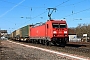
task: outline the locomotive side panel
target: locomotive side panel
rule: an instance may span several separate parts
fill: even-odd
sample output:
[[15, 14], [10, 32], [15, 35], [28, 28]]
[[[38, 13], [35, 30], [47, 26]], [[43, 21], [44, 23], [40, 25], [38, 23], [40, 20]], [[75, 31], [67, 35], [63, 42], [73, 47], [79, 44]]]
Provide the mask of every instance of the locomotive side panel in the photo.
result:
[[45, 33], [46, 33], [45, 29], [45, 25], [40, 25], [42, 26], [31, 27], [30, 30], [31, 34], [30, 32], [30, 37], [41, 38], [45, 38]]
[[46, 24], [46, 30], [45, 28], [46, 33], [45, 33], [47, 38], [48, 38], [50, 42], [52, 37], [53, 37], [53, 32], [52, 34], [53, 30], [51, 21], [47, 21]]

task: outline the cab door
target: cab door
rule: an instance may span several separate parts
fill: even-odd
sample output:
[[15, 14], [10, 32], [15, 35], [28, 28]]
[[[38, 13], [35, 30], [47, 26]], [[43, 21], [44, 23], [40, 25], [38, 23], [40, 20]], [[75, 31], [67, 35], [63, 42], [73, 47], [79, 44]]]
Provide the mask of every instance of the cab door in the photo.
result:
[[46, 33], [45, 34], [47, 38], [48, 36], [48, 24], [46, 24], [46, 28], [45, 31]]

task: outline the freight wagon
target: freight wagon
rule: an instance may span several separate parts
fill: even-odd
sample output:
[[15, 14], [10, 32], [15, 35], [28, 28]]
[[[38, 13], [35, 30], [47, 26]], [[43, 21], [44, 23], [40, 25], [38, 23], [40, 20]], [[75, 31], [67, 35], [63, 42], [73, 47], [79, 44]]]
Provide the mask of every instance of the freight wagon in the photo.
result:
[[25, 26], [17, 30], [16, 31], [16, 40], [23, 41], [27, 41], [28, 38], [29, 40], [30, 34], [30, 26], [32, 25], [29, 25]]
[[14, 31], [10, 34], [10, 39], [15, 40], [16, 38], [16, 30]]
[[29, 38], [29, 35], [30, 31], [29, 33], [30, 29], [29, 31], [30, 25], [26, 25], [28, 26], [25, 26], [19, 29], [14, 31], [15, 32], [12, 32], [10, 36], [13, 40], [26, 41], [27, 38]]
[[14, 40], [20, 40], [21, 35], [22, 36], [21, 32], [21, 28], [17, 30], [16, 31], [16, 39]]

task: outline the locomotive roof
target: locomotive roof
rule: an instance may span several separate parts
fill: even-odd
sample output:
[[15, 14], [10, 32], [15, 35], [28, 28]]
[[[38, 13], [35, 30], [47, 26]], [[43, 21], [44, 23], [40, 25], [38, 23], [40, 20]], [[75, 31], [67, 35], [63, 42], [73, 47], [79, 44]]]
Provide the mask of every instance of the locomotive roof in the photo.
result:
[[64, 20], [47, 20], [50, 21], [53, 23], [66, 23], [66, 21]]

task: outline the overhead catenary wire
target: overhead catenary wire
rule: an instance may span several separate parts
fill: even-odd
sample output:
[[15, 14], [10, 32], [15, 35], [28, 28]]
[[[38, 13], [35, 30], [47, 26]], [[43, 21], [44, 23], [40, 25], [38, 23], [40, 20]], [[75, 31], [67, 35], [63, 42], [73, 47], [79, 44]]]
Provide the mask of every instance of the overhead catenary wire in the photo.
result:
[[[22, 5], [18, 5], [25, 8], [37, 8], [35, 9], [40, 8], [38, 9], [43, 8], [47, 8], [45, 7], [36, 7], [30, 6], [32, 7], [28, 6], [21, 4]], [[0, 0], [0, 1], [4, 2], [15, 5], [18, 3], [8, 1], [6, 0]]]
[[55, 6], [55, 8], [63, 4], [68, 2], [69, 1], [71, 0], [67, 0], [63, 2], [62, 3]]
[[[90, 8], [88, 8], [77, 12], [73, 12], [73, 15], [76, 14], [89, 10], [90, 10]], [[70, 15], [64, 16], [67, 17], [72, 16], [72, 14], [68, 14]], [[62, 18], [63, 18], [63, 17], [62, 16]]]
[[[68, 5], [65, 5], [65, 6], [60, 6], [60, 7], [66, 7], [66, 6], [74, 6], [83, 2], [88, 1], [88, 0], [83, 0], [75, 3], [72, 3]], [[78, 12], [74, 12], [73, 10], [71, 11], [73, 13], [70, 14], [65, 16], [65, 17], [62, 17], [62, 18], [68, 17], [78, 13], [77, 14], [80, 13], [81, 11], [78, 11]], [[85, 9], [85, 11], [90, 9]], [[68, 1], [68, 0], [67, 0]], [[59, 10], [58, 10], [59, 11]], [[83, 11], [83, 10], [82, 11]]]
[[[73, 11], [72, 12], [73, 12], [73, 16], [74, 14], [77, 14], [88, 10], [90, 10], [90, 8], [82, 10], [77, 12], [73, 12]], [[47, 12], [47, 11], [44, 12], [32, 18], [32, 19], [34, 19], [42, 15]], [[74, 5], [85, 1], [85, 0], [73, 4], [70, 4], [70, 7], [71, 5]], [[72, 14], [70, 14], [65, 16], [66, 17], [72, 16]], [[63, 2], [65, 3], [68, 2], [69, 0], [67, 0], [66, 2]], [[59, 7], [61, 4], [58, 5], [56, 7]], [[28, 21], [24, 22], [27, 23]], [[62, 3], [63, 4], [63, 3]], [[69, 6], [69, 5], [68, 5]], [[29, 21], [30, 21], [30, 20]]]
[[[77, 12], [73, 12], [73, 14], [78, 14], [78, 13], [84, 12], [84, 11], [90, 10], [90, 8], [82, 10]], [[44, 13], [46, 13], [47, 11], [45, 11], [42, 13], [34, 17], [32, 17], [32, 19], [31, 20], [36, 18], [44, 14]], [[71, 4], [66, 6], [71, 6], [71, 5], [75, 5], [84, 1], [86, 0], [81, 1], [74, 4]], [[62, 4], [60, 4], [54, 7], [58, 7], [63, 4], [71, 0], [67, 0], [67, 1], [62, 3]], [[69, 17], [69, 16], [72, 16], [72, 14], [67, 15], [65, 17]], [[26, 24], [28, 21], [25, 22]], [[33, 9], [33, 7], [32, 8]], [[30, 20], [29, 21], [30, 21]]]
[[83, 0], [75, 3], [72, 3], [67, 5], [61, 6], [59, 7], [65, 7], [75, 5], [79, 4], [88, 0]]
[[[83, 0], [76, 3], [73, 3], [68, 5], [62, 6], [60, 7], [70, 6], [78, 4], [82, 2], [86, 1], [88, 0]], [[20, 4], [19, 6], [26, 7], [26, 8], [30, 8], [32, 10], [34, 8], [46, 8], [44, 7], [31, 7]], [[67, 0], [63, 2], [62, 3], [55, 6], [55, 8], [58, 7], [63, 4], [71, 0]], [[0, 0], [1, 1], [12, 4], [16, 4], [16, 3], [4, 0]], [[39, 17], [38, 16], [38, 15], [34, 17], [33, 18]], [[43, 11], [43, 13], [44, 13], [44, 12]], [[41, 14], [42, 16], [42, 13]], [[39, 15], [40, 17], [40, 14]], [[10, 16], [10, 18], [11, 18], [11, 17]]]
[[[21, 6], [31, 8], [31, 10], [34, 8], [46, 8], [44, 7], [31, 7], [27, 6], [20, 4], [22, 5], [18, 5]], [[16, 3], [4, 0], [0, 0], [1, 1], [12, 4], [16, 4]], [[60, 4], [54, 7], [57, 7], [69, 1], [70, 0], [67, 0], [65, 1]], [[37, 16], [33, 17], [34, 18], [38, 17], [38, 16], [42, 15], [42, 13]], [[45, 10], [45, 12], [46, 12], [46, 11]], [[43, 13], [44, 13], [44, 12], [43, 11]]]
[[[45, 11], [36, 16], [31, 18], [31, 19], [23, 23], [24, 24], [30, 21], [31, 20], [32, 20], [46, 13], [48, 11]], [[56, 7], [57, 7], [71, 0], [67, 0], [65, 1], [64, 1], [61, 3], [55, 6]], [[33, 9], [33, 8], [32, 7], [32, 9]], [[21, 25], [22, 25], [22, 24], [21, 23]], [[18, 25], [18, 27], [19, 27], [19, 26]]]
[[[45, 12], [41, 13], [38, 15], [32, 18], [33, 19], [37, 18], [37, 17], [42, 15], [43, 14], [47, 12], [48, 11], [43, 11]], [[55, 8], [69, 1], [71, 0], [67, 0], [65, 1], [60, 4], [55, 6]]]
[[[42, 15], [48, 11], [46, 11], [32, 18], [31, 19], [31, 20], [37, 18], [37, 17]], [[24, 23], [22, 24], [24, 24], [30, 21], [29, 19], [28, 21], [27, 21]]]

